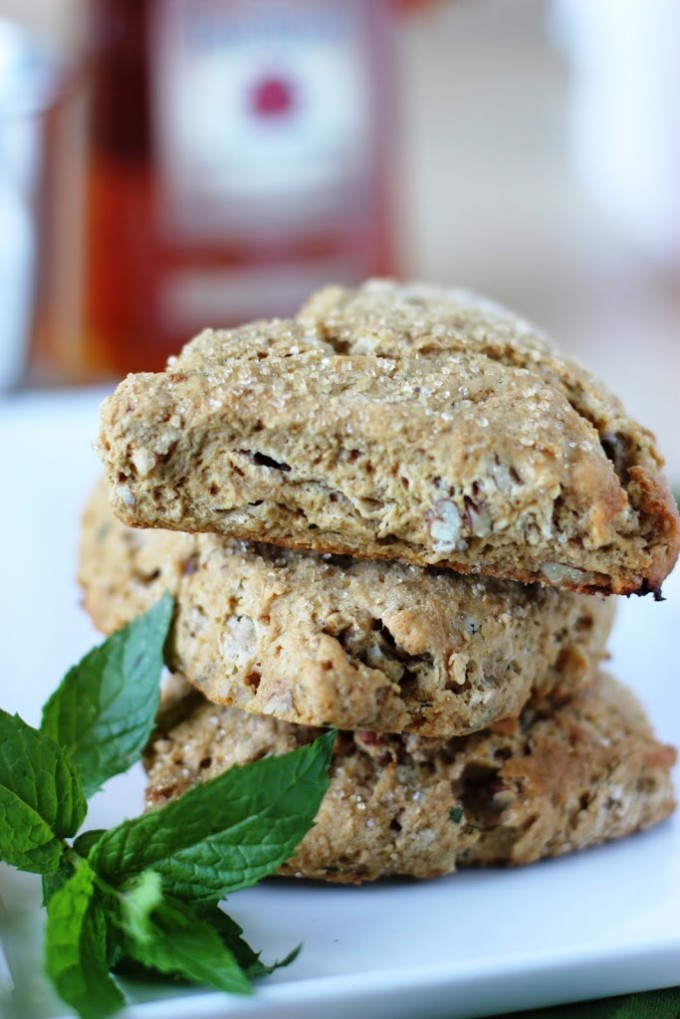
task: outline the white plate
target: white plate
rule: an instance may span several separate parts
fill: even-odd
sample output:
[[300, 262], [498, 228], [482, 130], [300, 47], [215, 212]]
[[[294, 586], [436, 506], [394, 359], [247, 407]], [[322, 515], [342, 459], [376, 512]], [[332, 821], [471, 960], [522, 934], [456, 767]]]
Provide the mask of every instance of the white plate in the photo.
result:
[[[513, 871], [469, 872], [428, 883], [396, 882], [349, 888], [272, 881], [231, 897], [229, 910], [244, 926], [248, 939], [271, 961], [302, 941], [301, 957], [289, 968], [262, 982], [252, 1000], [200, 992], [152, 1001], [147, 988], [125, 1015], [142, 1019], [216, 1019], [223, 1016], [302, 1017], [449, 1017], [480, 1015], [672, 985], [680, 981], [680, 819], [676, 817], [652, 830], [612, 845]], [[0, 560], [4, 579], [0, 628], [0, 704], [36, 724], [41, 704], [66, 669], [99, 639], [82, 613], [74, 580], [79, 510], [99, 467], [89, 446], [97, 432], [97, 393], [15, 398], [0, 405], [2, 496], [0, 503]], [[680, 572], [664, 586], [668, 601], [656, 605], [650, 598], [623, 600], [612, 644], [612, 670], [639, 692], [662, 739], [680, 744]], [[37, 881], [5, 868], [0, 871], [0, 890], [8, 911], [0, 930], [18, 992], [0, 1003], [1, 1014], [25, 1019], [63, 1014], [35, 978], [40, 911]], [[106, 826], [141, 810], [142, 774], [138, 771], [114, 781], [93, 800], [87, 826]]]

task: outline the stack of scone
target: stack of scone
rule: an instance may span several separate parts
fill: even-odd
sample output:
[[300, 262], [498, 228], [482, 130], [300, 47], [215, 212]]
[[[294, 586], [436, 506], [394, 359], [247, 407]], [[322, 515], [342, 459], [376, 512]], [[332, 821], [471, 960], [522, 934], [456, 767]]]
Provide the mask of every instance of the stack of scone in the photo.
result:
[[460, 291], [374, 281], [354, 291], [332, 286], [313, 297], [296, 318], [201, 334], [160, 374], [130, 375], [105, 404], [99, 448], [109, 480], [96, 491], [85, 514], [81, 570], [87, 608], [100, 629], [110, 632], [148, 607], [168, 588], [178, 603], [170, 641], [170, 667], [191, 683], [164, 711], [148, 757], [148, 805], [159, 804], [232, 765], [285, 751], [314, 738], [319, 726], [339, 728], [330, 787], [313, 828], [283, 872], [352, 883], [396, 873], [430, 878], [469, 865], [527, 862], [615, 838], [660, 821], [674, 808], [669, 773], [676, 753], [655, 741], [641, 709], [629, 692], [599, 670], [613, 618], [615, 594], [657, 592], [679, 553], [680, 523], [652, 436], [626, 416], [619, 402], [579, 366], [560, 355], [535, 328], [495, 304]]

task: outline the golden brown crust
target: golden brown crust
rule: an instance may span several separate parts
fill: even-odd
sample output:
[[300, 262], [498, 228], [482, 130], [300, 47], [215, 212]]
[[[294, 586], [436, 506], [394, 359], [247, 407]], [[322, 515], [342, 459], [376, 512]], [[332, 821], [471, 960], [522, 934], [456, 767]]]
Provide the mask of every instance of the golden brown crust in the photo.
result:
[[169, 645], [172, 667], [183, 672], [210, 700], [304, 724], [393, 731], [413, 731], [432, 736], [476, 731], [504, 716], [517, 716], [528, 698], [569, 697], [591, 680], [603, 655], [614, 614], [614, 600], [492, 580], [467, 580], [452, 572], [278, 550], [270, 546], [232, 542], [219, 536], [129, 529], [114, 517], [103, 484], [94, 491], [84, 516], [80, 571], [86, 606], [98, 627], [109, 633], [148, 608], [167, 589], [176, 597], [177, 611]]
[[297, 321], [262, 323], [229, 332], [204, 332], [161, 375], [130, 376], [103, 408], [100, 446], [118, 515], [129, 524], [192, 531], [212, 531], [238, 538], [367, 558], [391, 559], [579, 590], [624, 593], [657, 589], [677, 558], [680, 536], [679, 516], [659, 471], [660, 459], [650, 434], [626, 417], [619, 403], [581, 368], [556, 353], [530, 326], [505, 311], [459, 293], [382, 283], [350, 291], [335, 288], [314, 298]]
[[[520, 719], [491, 730], [450, 740], [430, 740], [417, 736], [383, 736], [368, 732], [340, 733], [331, 770], [331, 785], [312, 829], [281, 873], [353, 884], [399, 873], [425, 879], [451, 872], [458, 867], [497, 864], [522, 864], [580, 849], [645, 828], [665, 818], [675, 807], [669, 774], [676, 751], [655, 741], [640, 706], [628, 691], [604, 675], [592, 688], [549, 712], [526, 708]], [[147, 806], [155, 807], [235, 764], [290, 750], [312, 739], [317, 731], [199, 701], [193, 695], [184, 720], [158, 732], [148, 752]]]

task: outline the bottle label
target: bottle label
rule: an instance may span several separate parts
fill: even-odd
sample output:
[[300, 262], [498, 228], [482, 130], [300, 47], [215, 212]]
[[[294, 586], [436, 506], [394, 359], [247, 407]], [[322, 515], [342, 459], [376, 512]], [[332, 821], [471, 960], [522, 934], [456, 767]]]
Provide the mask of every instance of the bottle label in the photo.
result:
[[163, 229], [202, 239], [227, 233], [232, 237], [303, 231], [313, 225], [338, 223], [368, 207], [371, 169], [371, 126], [376, 120], [366, 25], [366, 5], [350, 0], [332, 4], [326, 0], [287, 0], [158, 0], [151, 5], [150, 54], [155, 159], [160, 173]]

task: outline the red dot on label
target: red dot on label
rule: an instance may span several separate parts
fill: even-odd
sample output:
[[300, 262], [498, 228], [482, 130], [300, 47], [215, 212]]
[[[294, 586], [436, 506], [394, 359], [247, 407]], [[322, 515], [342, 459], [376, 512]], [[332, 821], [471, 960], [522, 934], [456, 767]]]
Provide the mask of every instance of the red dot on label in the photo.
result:
[[265, 116], [277, 116], [289, 112], [294, 104], [294, 97], [292, 85], [284, 79], [272, 77], [260, 80], [254, 87], [251, 93], [251, 107], [255, 113]]

